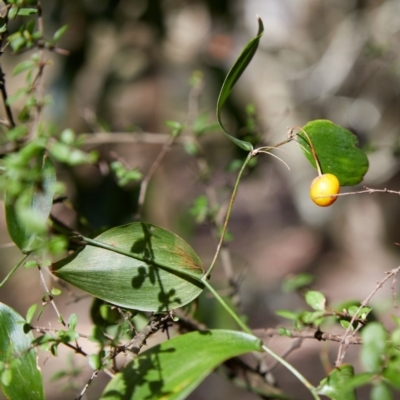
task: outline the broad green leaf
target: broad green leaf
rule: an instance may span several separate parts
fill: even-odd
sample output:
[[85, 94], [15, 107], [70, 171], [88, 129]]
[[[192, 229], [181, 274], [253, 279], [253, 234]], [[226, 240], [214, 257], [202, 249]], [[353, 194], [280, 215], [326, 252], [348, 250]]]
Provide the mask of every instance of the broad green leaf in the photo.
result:
[[329, 375], [329, 376], [322, 380], [318, 389], [318, 393], [322, 395], [328, 396], [331, 400], [356, 400], [356, 395], [354, 390], [352, 389], [349, 390], [345, 388], [345, 384], [354, 376], [354, 369], [350, 364], [345, 364], [340, 367], [334, 369]]
[[361, 182], [368, 169], [369, 163], [366, 154], [358, 146], [358, 141], [355, 135], [342, 127], [327, 120], [317, 120], [307, 123], [302, 129], [307, 133], [308, 137], [301, 130], [298, 134], [298, 142], [303, 152], [312, 165], [316, 168], [316, 164], [307, 138], [311, 140], [313, 146], [321, 167], [322, 173], [331, 173], [337, 177], [341, 186], [348, 186], [355, 185]]
[[26, 253], [30, 251], [34, 248], [37, 235], [37, 228], [30, 224], [27, 218], [29, 217], [35, 224], [44, 226], [52, 208], [53, 198], [55, 192], [56, 174], [54, 166], [50, 158], [43, 152], [41, 169], [42, 175], [42, 181], [40, 187], [34, 182], [30, 182], [31, 190], [31, 197], [27, 206], [23, 205], [23, 209], [18, 209], [17, 204], [18, 200], [6, 194], [5, 199], [5, 208], [7, 227], [10, 237], [22, 252]]
[[191, 247], [182, 239], [171, 232], [153, 225], [139, 222], [113, 228], [103, 233], [83, 249], [58, 262], [53, 265], [53, 273], [57, 276], [93, 295], [108, 302], [124, 307], [145, 311], [165, 311], [180, 307], [190, 302], [198, 296], [204, 288], [200, 280], [203, 274], [201, 261]]
[[325, 309], [326, 300], [323, 294], [317, 291], [308, 291], [305, 296], [305, 299], [308, 305], [312, 308], [317, 311], [324, 311]]
[[2, 377], [1, 387], [6, 397], [11, 400], [19, 400], [23, 399], [36, 400], [40, 400], [44, 399], [44, 393], [41, 373], [37, 365], [37, 353], [35, 348], [31, 348], [31, 343], [34, 338], [31, 332], [25, 334], [23, 330], [24, 320], [19, 314], [5, 304], [0, 303], [0, 361], [6, 364], [8, 371], [5, 382]]
[[391, 391], [387, 385], [382, 382], [373, 386], [370, 397], [371, 400], [392, 400], [393, 398], [391, 392]]
[[261, 344], [260, 340], [251, 335], [235, 331], [221, 330], [210, 330], [201, 332], [197, 331], [176, 337], [146, 351], [129, 364], [109, 382], [102, 395], [101, 400], [140, 400], [145, 399], [149, 400], [164, 399], [175, 400], [184, 399], [219, 365], [228, 359], [250, 352], [261, 351]]
[[238, 146], [244, 150], [251, 151], [253, 148], [252, 144], [248, 142], [240, 140], [229, 134], [222, 122], [221, 115], [222, 108], [230, 94], [234, 86], [252, 59], [257, 49], [264, 30], [262, 20], [258, 17], [258, 31], [257, 36], [250, 41], [246, 46], [228, 73], [225, 79], [221, 89], [217, 103], [217, 117], [219, 125], [229, 139], [233, 141]]
[[381, 323], [376, 322], [372, 322], [365, 327], [361, 333], [363, 343], [360, 356], [362, 364], [363, 364], [366, 370], [373, 372], [379, 372], [382, 366], [384, 361], [383, 357], [385, 353], [387, 336], [385, 329]]

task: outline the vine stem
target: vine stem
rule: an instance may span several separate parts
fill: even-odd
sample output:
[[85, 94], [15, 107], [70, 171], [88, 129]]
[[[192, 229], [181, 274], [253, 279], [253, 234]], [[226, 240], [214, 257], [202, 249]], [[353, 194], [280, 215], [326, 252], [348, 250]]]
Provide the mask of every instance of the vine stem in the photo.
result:
[[209, 268], [203, 277], [203, 281], [208, 279], [215, 265], [220, 252], [224, 240], [228, 225], [233, 206], [236, 196], [240, 180], [246, 167], [251, 159], [254, 155], [253, 151], [249, 153], [240, 170], [235, 183], [233, 191], [228, 208], [220, 238], [214, 257]]
[[[281, 364], [285, 366], [299, 381], [303, 383], [306, 388], [310, 391], [312, 395], [315, 400], [320, 400], [320, 397], [319, 397], [315, 387], [295, 368], [283, 358], [274, 352], [264, 344], [262, 346], [263, 351], [271, 355], [277, 361]], [[255, 336], [251, 330], [240, 318], [234, 311], [223, 299], [207, 280], [205, 276], [203, 278], [203, 283], [221, 305], [235, 321], [239, 325], [242, 330], [251, 335]]]
[[0, 288], [7, 282], [14, 273], [22, 264], [29, 256], [31, 253], [29, 252], [19, 261], [7, 275], [0, 284]]

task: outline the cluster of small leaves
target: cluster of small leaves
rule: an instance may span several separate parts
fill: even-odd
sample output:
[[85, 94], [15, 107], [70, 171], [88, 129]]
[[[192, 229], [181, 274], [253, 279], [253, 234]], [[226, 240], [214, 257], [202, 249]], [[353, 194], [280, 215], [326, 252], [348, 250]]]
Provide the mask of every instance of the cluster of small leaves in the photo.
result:
[[76, 314], [71, 314], [68, 321], [68, 329], [61, 329], [54, 333], [47, 332], [43, 335], [39, 336], [33, 340], [32, 345], [40, 347], [43, 351], [49, 351], [53, 356], [58, 356], [58, 346], [61, 344], [65, 344], [74, 343], [79, 337], [79, 333], [77, 333], [75, 329], [78, 321]]
[[98, 158], [98, 153], [95, 151], [85, 152], [79, 148], [84, 144], [84, 139], [82, 135], [78, 135], [71, 129], [66, 129], [61, 132], [57, 141], [56, 139], [49, 141], [48, 150], [51, 156], [57, 161], [71, 166], [75, 166], [83, 164], [96, 162]]
[[[15, 32], [8, 36], [8, 41], [12, 50], [16, 53], [38, 47], [53, 50], [58, 42], [66, 31], [68, 26], [63, 26], [56, 31], [51, 39], [47, 39], [43, 38], [42, 33], [36, 27], [36, 20], [32, 19], [27, 22], [21, 24], [17, 32]], [[31, 6], [36, 6], [36, 0], [9, 0], [6, 2], [10, 5], [7, 10], [7, 14], [3, 16], [0, 22], [0, 32], [7, 32], [7, 22], [15, 19], [18, 17], [28, 17], [37, 14], [37, 8]]]
[[[352, 331], [355, 327], [350, 325], [350, 321], [356, 313], [355, 324], [365, 324], [368, 316], [372, 309], [368, 307], [363, 307], [359, 311], [359, 306], [351, 302], [348, 307], [342, 306], [337, 309], [328, 308], [326, 304], [326, 297], [319, 291], [308, 290], [305, 294], [305, 302], [311, 307], [313, 311], [307, 311], [294, 312], [287, 310], [280, 310], [276, 311], [277, 315], [293, 321], [296, 329], [300, 329], [307, 326], [319, 327], [326, 319], [334, 317], [346, 330], [349, 326]], [[306, 284], [310, 283], [308, 276], [303, 276], [302, 281]], [[298, 279], [297, 284], [302, 283]]]
[[117, 178], [118, 185], [122, 187], [130, 183], [140, 181], [142, 178], [142, 173], [136, 168], [130, 168], [126, 166], [120, 161], [115, 161], [110, 164], [111, 171], [113, 171]]
[[207, 197], [203, 195], [197, 197], [194, 201], [192, 206], [189, 212], [194, 218], [197, 224], [201, 224], [204, 223], [209, 216], [210, 214], [209, 206]]

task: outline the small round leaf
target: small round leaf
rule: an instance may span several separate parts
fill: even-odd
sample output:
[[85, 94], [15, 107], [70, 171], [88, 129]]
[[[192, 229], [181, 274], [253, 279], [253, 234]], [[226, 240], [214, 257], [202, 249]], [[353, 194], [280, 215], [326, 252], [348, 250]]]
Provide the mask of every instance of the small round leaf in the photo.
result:
[[323, 174], [329, 173], [335, 175], [339, 180], [341, 186], [348, 186], [355, 185], [361, 182], [368, 169], [369, 163], [366, 154], [358, 146], [358, 140], [356, 136], [346, 129], [327, 120], [315, 120], [306, 124], [302, 129], [308, 134], [306, 135], [301, 130], [298, 134], [298, 142], [303, 152], [315, 169], [317, 167], [310, 147], [309, 140], [311, 141], [318, 159]]

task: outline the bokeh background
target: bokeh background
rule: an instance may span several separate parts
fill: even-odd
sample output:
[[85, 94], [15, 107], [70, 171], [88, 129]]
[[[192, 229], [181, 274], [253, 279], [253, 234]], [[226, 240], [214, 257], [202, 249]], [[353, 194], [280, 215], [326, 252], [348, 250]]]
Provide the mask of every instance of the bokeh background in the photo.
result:
[[[209, 122], [215, 122], [216, 101], [224, 78], [243, 47], [257, 32], [257, 14], [264, 22], [265, 32], [256, 55], [234, 90], [224, 111], [224, 119], [232, 131], [246, 134], [246, 106], [251, 103], [256, 111], [253, 130], [261, 143], [272, 145], [285, 139], [288, 127], [301, 126], [313, 119], [328, 119], [351, 130], [369, 153], [370, 168], [362, 184], [374, 188], [400, 189], [400, 57], [400, 2], [396, 0], [207, 0], [43, 0], [45, 29], [49, 36], [63, 24], [70, 25], [59, 46], [71, 51], [69, 56], [49, 55], [53, 63], [46, 71], [47, 90], [53, 98], [53, 105], [46, 110], [46, 118], [61, 129], [72, 128], [78, 133], [90, 133], [87, 149], [97, 149], [101, 156], [100, 165], [74, 168], [58, 165], [58, 177], [66, 183], [68, 195], [75, 208], [95, 229], [133, 221], [139, 189], [134, 185], [120, 189], [106, 163], [120, 158], [146, 174], [159, 153], [169, 129], [164, 123], [168, 120], [187, 122], [191, 76], [195, 70], [204, 78], [198, 106]], [[400, 242], [400, 196], [385, 194], [343, 196], [330, 208], [320, 209], [311, 202], [308, 193], [310, 182], [316, 174], [294, 142], [283, 147], [284, 153], [276, 153], [290, 166], [290, 170], [277, 160], [266, 155], [259, 158], [241, 184], [229, 227], [233, 238], [229, 245], [233, 271], [238, 287], [237, 297], [251, 327], [259, 329], [291, 324], [275, 316], [276, 309], [296, 310], [307, 308], [301, 296], [281, 291], [282, 281], [293, 273], [309, 272], [315, 275], [314, 289], [322, 291], [332, 306], [346, 300], [361, 300], [367, 297], [387, 271], [400, 265], [400, 248], [393, 243]], [[198, 161], [179, 140], [167, 154], [150, 184], [142, 219], [174, 231], [191, 243], [207, 267], [213, 256], [216, 244], [209, 224], [197, 225], [189, 211], [196, 197], [203, 194], [208, 187], [199, 179]], [[226, 204], [236, 174], [226, 170], [229, 163], [244, 156], [219, 130], [200, 137], [205, 160], [211, 169], [209, 187], [214, 187], [219, 203]], [[325, 375], [324, 366], [333, 364], [338, 345], [308, 340], [287, 358], [315, 385]], [[0, 300], [12, 306], [24, 316], [30, 304], [40, 301], [43, 292], [36, 271], [24, 270], [19, 272], [0, 292]], [[86, 363], [76, 355], [66, 366], [68, 350], [61, 350], [58, 359], [40, 354], [48, 399], [74, 398], [78, 389], [61, 391], [68, 381], [50, 382], [55, 371]], [[193, 400], [214, 399], [257, 399], [254, 395], [236, 387], [217, 374], [212, 374], [189, 398]], [[79, 332], [90, 334], [90, 298], [82, 297], [78, 301], [65, 292], [57, 301], [64, 315], [79, 313]], [[390, 284], [378, 291], [371, 303], [387, 326], [391, 326], [391, 315], [400, 316], [392, 303]], [[279, 386], [297, 399], [308, 399], [311, 395], [280, 365], [272, 371]], [[206, 294], [200, 301], [200, 314], [212, 327], [234, 327]], [[21, 257], [16, 249], [7, 245], [10, 241], [2, 220], [1, 278]], [[28, 55], [13, 57], [6, 53], [1, 57], [10, 94], [23, 84], [21, 76], [11, 77], [12, 66]], [[78, 215], [67, 207], [57, 206], [54, 213], [73, 227], [79, 227]], [[86, 399], [96, 399], [109, 378], [101, 374], [86, 393]], [[282, 355], [291, 345], [291, 339], [267, 339], [270, 347]], [[220, 266], [211, 279], [222, 292], [228, 288], [228, 280]], [[81, 389], [92, 371], [86, 366], [73, 383]], [[53, 311], [46, 310], [40, 322], [44, 325], [58, 325]], [[357, 349], [350, 349], [347, 359], [360, 371]], [[102, 141], [101, 132], [112, 132], [117, 139]], [[339, 326], [330, 326], [330, 332], [344, 332]], [[370, 398], [365, 390], [360, 392], [360, 399]], [[358, 191], [361, 187], [341, 190]], [[120, 134], [135, 133], [127, 137]]]

